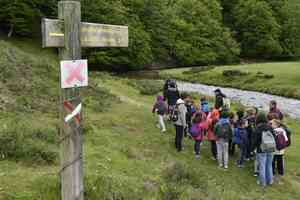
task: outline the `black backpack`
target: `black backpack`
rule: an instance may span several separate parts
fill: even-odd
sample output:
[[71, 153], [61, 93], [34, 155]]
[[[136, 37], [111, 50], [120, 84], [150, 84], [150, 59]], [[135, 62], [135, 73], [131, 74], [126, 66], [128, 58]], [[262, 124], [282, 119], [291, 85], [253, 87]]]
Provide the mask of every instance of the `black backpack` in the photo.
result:
[[219, 132], [218, 135], [220, 138], [227, 139], [231, 137], [233, 137], [227, 134], [231, 132], [231, 127], [229, 123], [225, 123], [223, 124], [219, 124], [218, 127], [219, 125], [218, 132]]
[[179, 109], [177, 104], [172, 111], [171, 113], [171, 117], [170, 117], [173, 122], [177, 122], [179, 118]]

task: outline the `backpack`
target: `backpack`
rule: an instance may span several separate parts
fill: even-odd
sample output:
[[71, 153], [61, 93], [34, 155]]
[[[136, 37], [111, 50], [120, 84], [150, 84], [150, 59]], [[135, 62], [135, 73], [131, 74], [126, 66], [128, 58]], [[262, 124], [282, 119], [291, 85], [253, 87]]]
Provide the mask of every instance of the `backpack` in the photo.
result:
[[286, 132], [288, 139], [288, 145], [286, 146], [290, 146], [292, 142], [291, 141], [291, 137], [292, 133], [290, 129], [285, 126], [283, 128]]
[[202, 135], [201, 131], [201, 128], [199, 128], [199, 124], [193, 124], [189, 131], [190, 135], [194, 138], [198, 137], [201, 133]]
[[179, 118], [179, 109], [177, 104], [172, 111], [171, 114], [171, 116], [170, 117], [173, 122], [177, 122]]
[[226, 135], [231, 132], [232, 128], [231, 130], [231, 127], [229, 123], [223, 123], [225, 124], [221, 124], [219, 125], [218, 134], [217, 132], [218, 137], [225, 139], [228, 139], [232, 136]]
[[231, 103], [229, 98], [223, 98], [224, 109], [225, 108], [229, 110], [230, 109]]
[[167, 110], [166, 106], [164, 102], [162, 102], [158, 104], [157, 107], [157, 113], [161, 115], [164, 115], [167, 111]]
[[262, 132], [262, 139], [260, 147], [263, 153], [264, 152], [275, 152], [276, 148], [276, 142], [274, 137], [272, 133], [270, 132], [272, 131], [267, 130]]
[[276, 135], [275, 139], [276, 143], [276, 147], [278, 151], [279, 149], [279, 151], [285, 148], [289, 145], [289, 140], [286, 140], [286, 137], [285, 137], [283, 132], [281, 131], [279, 132], [277, 132]]

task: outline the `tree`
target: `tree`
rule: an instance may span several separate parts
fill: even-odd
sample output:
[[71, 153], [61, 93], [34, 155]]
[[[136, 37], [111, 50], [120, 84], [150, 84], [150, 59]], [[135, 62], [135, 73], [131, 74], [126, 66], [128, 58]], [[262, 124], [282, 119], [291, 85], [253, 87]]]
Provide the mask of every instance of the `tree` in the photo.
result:
[[263, 1], [253, 0], [247, 0], [243, 1], [240, 1], [238, 5], [235, 7], [233, 15], [234, 17], [234, 27], [237, 32], [237, 37], [239, 42], [241, 42], [242, 54], [244, 56], [254, 58], [268, 58], [275, 57], [281, 54], [282, 50], [279, 39], [280, 37], [281, 26], [277, 22], [272, 10], [268, 3]]

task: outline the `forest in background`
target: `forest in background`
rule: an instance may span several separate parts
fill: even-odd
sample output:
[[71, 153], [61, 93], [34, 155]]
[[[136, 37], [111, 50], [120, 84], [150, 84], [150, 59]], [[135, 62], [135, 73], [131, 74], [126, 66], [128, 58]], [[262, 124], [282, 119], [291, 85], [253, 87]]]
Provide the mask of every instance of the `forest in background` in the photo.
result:
[[[117, 71], [130, 70], [139, 70], [147, 68], [162, 66], [190, 66], [209, 65], [230, 64], [239, 63], [242, 59], [249, 60], [291, 60], [300, 58], [300, 2], [295, 0], [174, 0], [81, 0], [82, 8], [82, 21], [122, 25], [129, 25], [129, 48], [83, 49], [84, 57], [88, 57], [90, 65], [96, 66], [100, 69]], [[40, 22], [42, 17], [57, 18], [57, 0], [1, 0], [0, 9], [0, 32], [2, 37], [25, 37], [40, 40]]]

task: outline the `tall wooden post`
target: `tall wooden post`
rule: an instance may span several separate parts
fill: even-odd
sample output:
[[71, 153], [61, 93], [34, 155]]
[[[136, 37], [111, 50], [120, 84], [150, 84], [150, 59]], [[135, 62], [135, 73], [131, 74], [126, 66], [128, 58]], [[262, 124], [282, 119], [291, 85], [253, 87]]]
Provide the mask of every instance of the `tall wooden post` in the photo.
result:
[[[73, 102], [76, 100], [78, 104], [80, 103], [79, 92], [79, 88], [73, 88], [69, 89], [61, 89], [60, 100], [60, 114], [61, 128], [60, 134], [62, 139], [61, 142], [61, 151], [60, 155], [61, 159], [61, 180], [62, 200], [83, 200], [83, 179], [82, 146], [82, 126], [80, 121], [79, 124], [73, 123], [66, 125], [64, 121], [64, 117], [67, 112], [62, 104], [66, 101]], [[60, 1], [58, 5], [58, 18], [64, 22], [64, 47], [59, 49], [60, 60], [76, 60], [81, 59], [80, 31], [81, 15], [81, 10], [80, 1]]]
[[[81, 22], [81, 11], [80, 0], [75, 1], [60, 1], [58, 5], [58, 14], [59, 20], [53, 19], [43, 19], [42, 24], [43, 48], [58, 47], [60, 60], [66, 62], [73, 60], [78, 60], [76, 62], [81, 59], [81, 47], [89, 48], [92, 47], [128, 47], [128, 27], [124, 26], [100, 24]], [[72, 88], [68, 89], [60, 89], [60, 133], [61, 141], [60, 151], [61, 169], [60, 173], [61, 179], [61, 195], [63, 200], [83, 200], [84, 187], [83, 186], [83, 176], [82, 149], [83, 143], [82, 139], [83, 131], [82, 133], [81, 101], [79, 96], [80, 92], [78, 87], [75, 87], [78, 79], [81, 83], [79, 86], [87, 86], [76, 76], [75, 84], [71, 84]], [[73, 117], [72, 120], [66, 120], [73, 111], [81, 113]], [[66, 81], [62, 77], [60, 72], [61, 88], [65, 88], [62, 83]]]

